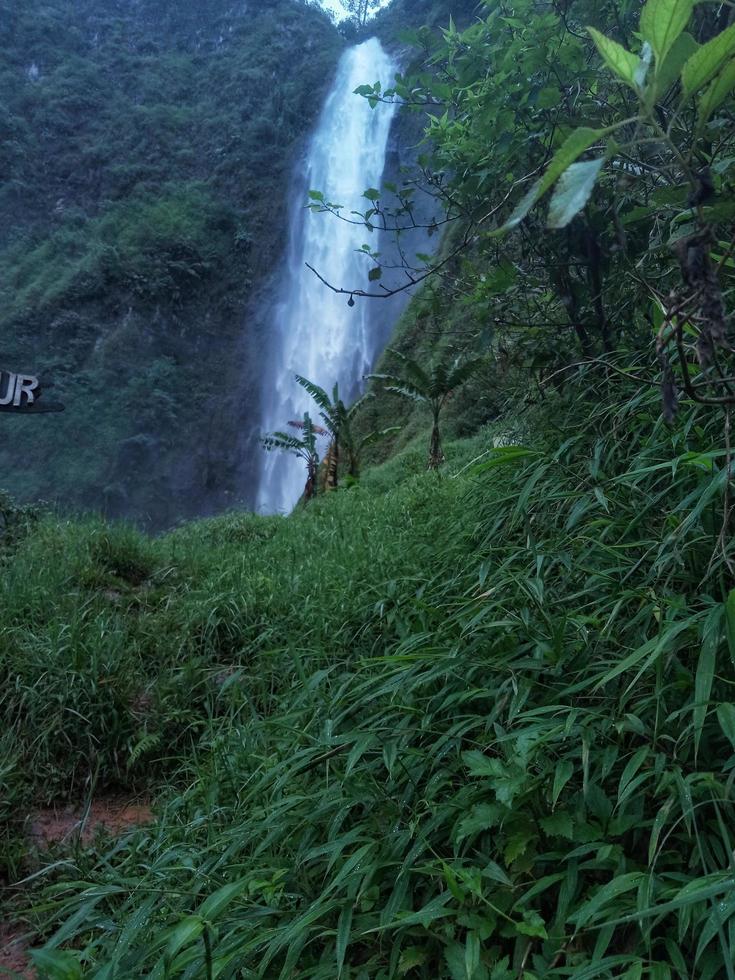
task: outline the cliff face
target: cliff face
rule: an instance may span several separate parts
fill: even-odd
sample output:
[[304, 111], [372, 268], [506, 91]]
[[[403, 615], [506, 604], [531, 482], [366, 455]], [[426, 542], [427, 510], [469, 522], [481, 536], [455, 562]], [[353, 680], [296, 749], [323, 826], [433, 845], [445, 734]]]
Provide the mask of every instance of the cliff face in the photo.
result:
[[322, 12], [290, 0], [276, 0], [266, 6], [242, 0], [204, 0], [184, 4], [171, 0], [30, 0], [22, 5], [0, 1], [0, 367], [39, 373], [54, 380], [54, 398], [67, 403], [65, 415], [26, 419], [6, 418], [0, 453], [3, 487], [25, 500], [41, 498], [128, 517], [156, 526], [251, 499], [247, 460], [238, 459], [238, 439], [256, 413], [257, 374], [250, 328], [253, 298], [272, 271], [282, 248], [287, 216], [287, 183], [295, 155], [319, 108], [344, 41]]

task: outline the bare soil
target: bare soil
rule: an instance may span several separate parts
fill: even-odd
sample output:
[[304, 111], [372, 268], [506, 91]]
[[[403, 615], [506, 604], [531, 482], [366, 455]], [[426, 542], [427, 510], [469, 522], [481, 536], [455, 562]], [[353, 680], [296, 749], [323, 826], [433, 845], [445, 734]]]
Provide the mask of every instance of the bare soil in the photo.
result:
[[89, 808], [55, 807], [38, 811], [31, 820], [29, 836], [32, 842], [42, 849], [51, 844], [80, 841], [84, 844], [90, 843], [100, 829], [112, 836], [121, 836], [129, 829], [150, 823], [154, 817], [150, 807], [146, 802], [132, 802], [120, 796], [96, 799]]
[[[128, 830], [152, 822], [153, 815], [150, 805], [144, 801], [133, 801], [120, 797], [107, 797], [94, 800], [89, 808], [55, 807], [37, 811], [29, 822], [28, 836], [31, 843], [43, 851], [53, 844], [76, 843], [89, 844], [100, 830], [114, 837], [120, 837]], [[36, 980], [37, 975], [30, 963], [22, 926], [5, 922], [0, 919], [0, 978], [16, 978], [20, 980]]]
[[0, 922], [0, 977], [7, 978], [22, 978], [22, 980], [35, 980], [36, 974], [29, 962], [25, 943], [23, 941], [21, 928]]

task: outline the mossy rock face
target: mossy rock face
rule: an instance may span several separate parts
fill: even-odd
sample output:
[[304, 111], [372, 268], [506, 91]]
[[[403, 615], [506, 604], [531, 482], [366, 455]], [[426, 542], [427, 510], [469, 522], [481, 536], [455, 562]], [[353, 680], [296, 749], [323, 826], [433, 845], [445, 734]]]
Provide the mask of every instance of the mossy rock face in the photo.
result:
[[29, 2], [21, 5], [0, 3], [0, 128], [5, 135], [0, 148], [0, 335], [6, 367], [48, 375], [68, 411], [54, 419], [11, 420], [0, 450], [2, 482], [18, 499], [49, 499], [69, 508], [90, 508], [158, 527], [242, 501], [238, 488], [252, 486], [241, 442], [244, 420], [255, 417], [260, 337], [256, 322], [257, 300], [281, 255], [288, 216], [288, 187], [293, 161], [319, 109], [344, 42], [320, 10], [286, 0], [255, 6], [219, 0], [184, 5], [167, 0], [129, 6], [103, 0]]

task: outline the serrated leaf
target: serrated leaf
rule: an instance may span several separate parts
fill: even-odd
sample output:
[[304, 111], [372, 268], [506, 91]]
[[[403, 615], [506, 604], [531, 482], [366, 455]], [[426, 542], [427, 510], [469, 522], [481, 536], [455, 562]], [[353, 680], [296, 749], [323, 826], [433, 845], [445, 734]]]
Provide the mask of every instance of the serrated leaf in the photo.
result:
[[375, 188], [369, 188], [363, 193], [363, 197], [373, 202], [379, 200], [380, 196], [380, 191]]
[[468, 768], [471, 775], [476, 776], [487, 776], [496, 777], [501, 776], [505, 773], [505, 768], [499, 759], [486, 756], [478, 750], [470, 750], [462, 753], [463, 760]]
[[727, 28], [714, 38], [699, 48], [687, 61], [682, 69], [683, 99], [688, 99], [717, 75], [723, 65], [735, 52], [735, 24]]
[[549, 207], [548, 226], [553, 229], [560, 229], [565, 227], [586, 205], [591, 195], [599, 173], [605, 161], [604, 157], [596, 160], [574, 163], [563, 173], [557, 184]]
[[369, 270], [368, 277], [370, 281], [375, 281], [379, 280], [382, 276], [382, 268], [379, 266], [375, 266]]
[[589, 25], [587, 29], [595, 44], [599, 53], [609, 68], [623, 81], [636, 91], [638, 91], [636, 83], [636, 73], [639, 69], [640, 59], [617, 42], [607, 37]]
[[573, 821], [571, 815], [565, 812], [559, 811], [540, 820], [540, 824], [544, 832], [550, 836], [557, 836], [572, 840], [574, 839], [574, 834]]
[[468, 815], [459, 822], [456, 833], [456, 839], [458, 843], [467, 838], [497, 825], [501, 818], [503, 812], [500, 807], [494, 804], [478, 804], [473, 806]]
[[539, 913], [534, 910], [528, 910], [523, 913], [523, 921], [514, 923], [517, 932], [523, 935], [544, 939], [548, 938], [544, 920]]
[[427, 956], [427, 952], [419, 947], [414, 946], [406, 948], [402, 953], [399, 960], [398, 971], [401, 975], [404, 975], [414, 968], [422, 965], [426, 962]]
[[445, 950], [445, 958], [452, 980], [467, 980], [467, 975], [465, 965], [464, 947], [455, 942], [447, 946]]
[[648, 0], [640, 15], [640, 32], [644, 40], [650, 43], [656, 57], [657, 71], [675, 42], [689, 22], [692, 16], [694, 4], [693, 0]]
[[503, 853], [504, 862], [509, 866], [521, 855], [525, 852], [529, 844], [534, 838], [534, 833], [526, 831], [522, 831], [510, 836], [506, 844]]

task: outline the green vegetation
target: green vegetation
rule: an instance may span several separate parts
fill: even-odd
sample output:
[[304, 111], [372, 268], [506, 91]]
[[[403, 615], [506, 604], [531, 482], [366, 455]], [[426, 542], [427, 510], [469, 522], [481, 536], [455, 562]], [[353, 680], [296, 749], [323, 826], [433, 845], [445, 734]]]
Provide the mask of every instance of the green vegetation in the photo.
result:
[[302, 420], [293, 420], [288, 423], [303, 433], [301, 438], [282, 431], [276, 431], [263, 437], [261, 441], [263, 448], [267, 451], [278, 451], [290, 453], [301, 459], [306, 463], [307, 477], [303, 496], [306, 501], [311, 500], [318, 493], [317, 478], [319, 463], [319, 457], [317, 445], [317, 435], [326, 435], [326, 430], [314, 424], [308, 412], [305, 412]]
[[[394, 345], [416, 399], [375, 386], [350, 419], [350, 440], [403, 421], [382, 462], [285, 518], [233, 514], [187, 525], [157, 539], [100, 520], [72, 521], [3, 504], [0, 528], [1, 810], [6, 909], [33, 937], [40, 977], [332, 980], [733, 980], [735, 974], [735, 583], [731, 429], [735, 370], [728, 318], [735, 280], [731, 219], [735, 34], [730, 8], [681, 0], [542, 3], [487, 3], [470, 27], [420, 32], [418, 69], [389, 93], [364, 86], [373, 103], [398, 97], [428, 130], [419, 178], [443, 209], [423, 232], [445, 229], [439, 251], [399, 270], [425, 284], [397, 327]], [[124, 835], [28, 855], [23, 823], [33, 807], [63, 798], [82, 804], [111, 790], [151, 794], [157, 822]], [[218, 207], [198, 182], [186, 191], [204, 195], [195, 216], [170, 187], [127, 203], [134, 217], [160, 205], [172, 218], [155, 223], [166, 241], [181, 239], [181, 214], [195, 230], [185, 240], [205, 265], [218, 247]], [[478, 367], [442, 409], [444, 466], [426, 471], [431, 365], [448, 363]], [[408, 177], [390, 211], [371, 188], [365, 223], [420, 226]], [[269, 446], [303, 453], [316, 483], [314, 427], [307, 414], [297, 437], [277, 432]], [[102, 214], [83, 250], [62, 259], [72, 269], [110, 242]], [[343, 425], [341, 402], [306, 381], [332, 431]], [[159, 238], [157, 276], [179, 276]], [[437, 405], [455, 384], [434, 372]], [[123, 256], [131, 236], [120, 231], [113, 240]], [[136, 265], [125, 261], [119, 273], [129, 285]], [[395, 269], [377, 267], [385, 292]], [[377, 371], [395, 376], [388, 352]]]
[[[311, 126], [344, 42], [320, 10], [291, 0], [247, 6], [224, 0], [119, 4], [110, 0], [0, 0], [0, 332], [6, 369], [45, 373], [69, 408], [64, 415], [44, 423], [10, 421], [0, 451], [3, 485], [22, 501], [51, 500], [66, 508], [91, 508], [158, 527], [235, 502], [237, 490], [252, 483], [237, 471], [242, 420], [257, 410], [259, 330], [256, 293], [265, 288], [280, 255], [286, 225], [288, 184], [295, 154]], [[24, 468], [15, 468], [21, 445]]]
[[476, 373], [480, 365], [480, 359], [460, 361], [459, 357], [450, 366], [440, 361], [436, 362], [427, 370], [421, 367], [417, 361], [402, 354], [394, 349], [390, 349], [389, 354], [401, 363], [401, 374], [376, 374], [368, 376], [370, 380], [382, 382], [386, 391], [428, 406], [431, 412], [432, 424], [428, 457], [428, 469], [437, 469], [445, 460], [441, 444], [440, 417], [445, 405], [458, 389]]
[[359, 486], [322, 497], [290, 518], [229, 517], [195, 524], [154, 543], [124, 529], [39, 522], [17, 546], [4, 578], [3, 628], [16, 647], [5, 659], [16, 681], [3, 700], [15, 793], [40, 798], [73, 785], [79, 794], [172, 780], [160, 797], [158, 824], [120, 841], [63, 856], [17, 897], [27, 921], [51, 938], [44, 963], [62, 945], [90, 976], [156, 974], [206, 976], [209, 948], [215, 975], [320, 976], [391, 976], [461, 977], [516, 977], [522, 964], [528, 976], [721, 976], [732, 955], [731, 870], [734, 743], [732, 605], [720, 532], [729, 463], [708, 408], [688, 408], [674, 432], [660, 420], [656, 393], [589, 372], [527, 416], [447, 447], [445, 476], [427, 473], [422, 445], [367, 473]]

